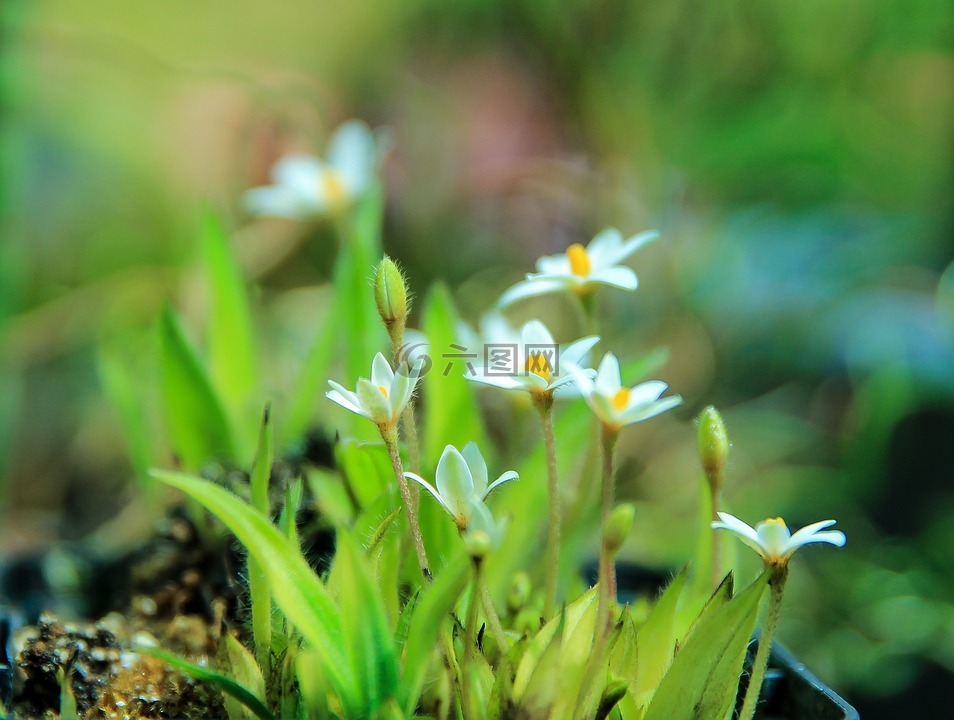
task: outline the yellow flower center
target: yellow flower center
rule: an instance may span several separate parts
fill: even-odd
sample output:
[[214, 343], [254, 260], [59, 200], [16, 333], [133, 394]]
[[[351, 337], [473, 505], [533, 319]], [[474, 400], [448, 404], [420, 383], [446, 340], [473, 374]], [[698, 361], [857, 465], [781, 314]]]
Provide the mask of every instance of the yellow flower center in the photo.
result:
[[389, 398], [389, 393], [387, 388], [383, 385], [379, 385], [378, 388], [384, 396], [385, 398]]
[[321, 189], [327, 199], [328, 207], [333, 211], [343, 207], [346, 203], [346, 194], [344, 186], [338, 173], [332, 170], [325, 170], [321, 175], [319, 181], [321, 185]]
[[531, 353], [527, 358], [525, 362], [525, 371], [538, 376], [542, 378], [549, 383], [552, 377], [552, 368], [549, 358], [542, 353]]
[[765, 520], [765, 525], [779, 525], [786, 528], [786, 524], [780, 516], [775, 518], [770, 518]]
[[623, 387], [616, 392], [611, 401], [613, 408], [618, 412], [623, 411], [628, 405], [632, 389]]
[[591, 262], [586, 250], [581, 244], [575, 243], [567, 249], [566, 254], [570, 264], [571, 272], [576, 275], [581, 277], [589, 275], [591, 270]]

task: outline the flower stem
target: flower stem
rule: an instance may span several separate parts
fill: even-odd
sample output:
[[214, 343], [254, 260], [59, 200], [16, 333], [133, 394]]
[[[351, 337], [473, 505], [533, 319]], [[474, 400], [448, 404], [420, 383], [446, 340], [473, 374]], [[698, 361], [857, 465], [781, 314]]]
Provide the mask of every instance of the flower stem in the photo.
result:
[[608, 617], [610, 604], [616, 601], [616, 576], [613, 552], [606, 542], [607, 527], [615, 496], [614, 454], [619, 431], [604, 425], [602, 432], [602, 492], [601, 515], [601, 536], [599, 570], [598, 628], [605, 629], [608, 625]]
[[398, 450], [396, 429], [392, 426], [381, 428], [381, 434], [388, 450], [393, 470], [398, 483], [411, 531], [412, 538], [420, 569], [426, 582], [430, 578], [429, 567], [417, 515], [417, 509], [412, 499]]
[[760, 635], [758, 648], [753, 668], [742, 709], [739, 716], [739, 720], [753, 720], [769, 658], [780, 614], [784, 589], [788, 574], [788, 568], [786, 564], [774, 566], [769, 584], [770, 590], [770, 599], [762, 631]]
[[478, 608], [480, 601], [482, 578], [482, 560], [475, 558], [473, 562], [474, 570], [472, 593], [470, 600], [464, 638], [464, 658], [462, 692], [462, 712], [465, 720], [475, 720], [474, 709], [472, 704], [473, 698], [471, 692], [471, 679], [474, 668], [473, 656], [476, 645], [476, 628], [478, 617]]
[[487, 621], [491, 631], [496, 638], [502, 654], [505, 655], [509, 653], [510, 648], [510, 644], [504, 630], [499, 616], [493, 603], [485, 578], [481, 574], [480, 581], [480, 595]]
[[546, 589], [544, 611], [544, 617], [548, 619], [552, 616], [555, 608], [559, 573], [561, 506], [559, 493], [557, 464], [552, 412], [553, 399], [552, 393], [535, 399], [535, 404], [540, 414], [546, 452], [548, 476], [548, 498], [549, 514], [546, 559]]

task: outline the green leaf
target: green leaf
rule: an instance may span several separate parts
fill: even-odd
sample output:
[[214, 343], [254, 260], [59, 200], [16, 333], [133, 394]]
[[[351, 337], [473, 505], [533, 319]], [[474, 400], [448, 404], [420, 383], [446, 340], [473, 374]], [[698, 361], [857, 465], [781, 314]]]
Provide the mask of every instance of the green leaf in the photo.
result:
[[[257, 698], [265, 698], [265, 683], [261, 669], [253, 657], [240, 641], [231, 634], [226, 632], [219, 643], [219, 656], [221, 665], [227, 668], [232, 679], [241, 687], [245, 689], [253, 696]], [[251, 720], [254, 712], [249, 706], [225, 692], [223, 699], [230, 720]]]
[[261, 720], [276, 720], [261, 699], [245, 688], [231, 679], [219, 673], [186, 660], [166, 651], [156, 648], [144, 648], [139, 650], [142, 654], [149, 655], [165, 662], [183, 673], [202, 681], [209, 683], [238, 701], [248, 708]]
[[195, 476], [154, 469], [153, 475], [159, 480], [182, 491], [201, 504], [229, 528], [264, 571], [276, 603], [288, 620], [313, 648], [321, 654], [327, 681], [345, 708], [349, 710], [359, 705], [357, 684], [351, 671], [351, 664], [346, 652], [341, 612], [326, 589], [315, 575], [297, 547], [263, 516], [246, 503], [215, 484]]
[[411, 619], [407, 642], [404, 648], [402, 688], [403, 696], [401, 704], [406, 715], [412, 715], [419, 699], [440, 629], [453, 609], [469, 580], [471, 565], [470, 560], [463, 552], [452, 559], [431, 585], [422, 592]]
[[334, 310], [338, 305], [336, 295], [332, 289], [332, 294], [328, 301], [328, 306], [333, 309], [327, 313], [318, 332], [314, 343], [305, 360], [299, 377], [294, 387], [280, 435], [285, 444], [299, 441], [304, 437], [311, 424], [319, 402], [329, 402], [322, 396], [327, 387], [327, 381], [337, 345], [336, 341], [341, 321]]
[[60, 686], [60, 699], [59, 718], [62, 720], [77, 720], [78, 716], [77, 705], [70, 676], [62, 667], [57, 667], [56, 676]]
[[211, 300], [208, 339], [209, 362], [211, 378], [224, 402], [239, 419], [258, 383], [257, 359], [251, 313], [244, 276], [229, 240], [216, 214], [208, 207], [203, 209], [201, 216], [200, 239], [201, 253]]
[[644, 705], [649, 702], [669, 667], [674, 655], [678, 639], [676, 632], [676, 618], [677, 610], [688, 573], [688, 567], [682, 570], [671, 582], [657, 602], [646, 621], [638, 630], [636, 636], [636, 649], [635, 698], [638, 704]]
[[727, 716], [734, 704], [746, 648], [755, 625], [760, 601], [768, 582], [769, 573], [763, 573], [752, 585], [735, 598], [723, 603], [717, 602], [707, 605], [659, 686], [646, 713], [645, 720], [695, 720], [701, 718], [721, 720]]
[[369, 507], [394, 481], [393, 471], [387, 450], [383, 444], [351, 441], [342, 441], [336, 445], [336, 459], [353, 496], [361, 508]]
[[142, 399], [138, 395], [127, 365], [120, 357], [116, 349], [100, 346], [98, 354], [98, 368], [100, 382], [106, 395], [110, 401], [120, 420], [120, 429], [138, 484], [150, 507], [154, 506], [155, 484], [149, 474], [152, 454], [148, 433], [145, 426]]
[[175, 449], [186, 468], [196, 470], [211, 458], [235, 459], [235, 449], [228, 421], [219, 399], [210, 382], [208, 377], [195, 352], [186, 339], [176, 315], [171, 308], [166, 307], [160, 319], [160, 353], [163, 396], [168, 425]]
[[[250, 555], [248, 559], [248, 578], [254, 645], [258, 662], [264, 670], [271, 670], [272, 633], [272, 612], [270, 591], [267, 578], [255, 559]], [[251, 503], [253, 507], [266, 517], [270, 517], [270, 509], [268, 488], [271, 470], [273, 453], [269, 406], [265, 406], [256, 455], [251, 474], [250, 489]]]
[[362, 716], [373, 716], [387, 700], [394, 697], [397, 691], [398, 670], [396, 653], [380, 594], [373, 582], [364, 552], [345, 530], [337, 532], [337, 552], [334, 569], [338, 589], [340, 605], [349, 610], [341, 614], [345, 640], [349, 644], [356, 680], [364, 706]]
[[[453, 445], [459, 449], [474, 440], [485, 454], [489, 446], [476, 399], [474, 383], [467, 379], [467, 360], [443, 358], [442, 355], [469, 352], [478, 354], [477, 362], [481, 361], [482, 348], [469, 348], [459, 351], [451, 346], [457, 344], [457, 329], [458, 317], [450, 291], [443, 283], [437, 283], [431, 289], [424, 304], [422, 329], [428, 340], [433, 365], [422, 380], [425, 396], [429, 401], [425, 403], [425, 417], [423, 439], [424, 457], [432, 464], [436, 463], [446, 445]], [[453, 363], [448, 374], [444, 374], [447, 363]]]

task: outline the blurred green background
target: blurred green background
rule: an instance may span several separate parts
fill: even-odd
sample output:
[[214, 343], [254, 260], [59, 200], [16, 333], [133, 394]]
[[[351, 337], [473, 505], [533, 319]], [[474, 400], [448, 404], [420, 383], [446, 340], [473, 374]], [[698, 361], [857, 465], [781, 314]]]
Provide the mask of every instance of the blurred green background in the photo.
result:
[[[97, 349], [116, 337], [141, 349], [126, 360], [138, 367], [154, 362], [154, 323], [166, 300], [195, 321], [207, 301], [194, 273], [199, 209], [208, 201], [226, 218], [258, 296], [259, 325], [273, 352], [264, 364], [278, 403], [311, 340], [335, 245], [327, 225], [248, 219], [238, 203], [242, 189], [265, 182], [271, 162], [289, 150], [320, 152], [331, 129], [350, 116], [393, 128], [396, 145], [384, 169], [388, 198], [384, 247], [405, 264], [419, 293], [435, 278], [451, 283], [464, 316], [472, 321], [542, 253], [558, 252], [609, 224], [631, 233], [656, 226], [663, 238], [631, 261], [642, 279], [636, 296], [604, 292], [605, 346], [625, 355], [665, 346], [669, 360], [656, 372], [688, 401], [674, 416], [627, 432], [621, 492], [644, 508], [631, 559], [666, 566], [683, 561], [698, 478], [690, 419], [706, 403], [723, 408], [734, 445], [727, 495], [732, 509], [749, 521], [780, 513], [797, 524], [835, 516], [850, 539], [844, 552], [805, 553], [797, 562], [780, 637], [870, 719], [938, 713], [954, 666], [954, 138], [954, 10], [944, 0], [783, 1], [447, 0], [262, 3], [251, 0], [146, 3], [7, 0], [2, 6], [0, 245], [0, 549], [6, 556], [101, 531], [136, 498], [118, 420], [98, 385]], [[550, 299], [518, 308], [513, 317], [556, 316]], [[143, 415], [154, 418], [155, 397], [146, 392]]]

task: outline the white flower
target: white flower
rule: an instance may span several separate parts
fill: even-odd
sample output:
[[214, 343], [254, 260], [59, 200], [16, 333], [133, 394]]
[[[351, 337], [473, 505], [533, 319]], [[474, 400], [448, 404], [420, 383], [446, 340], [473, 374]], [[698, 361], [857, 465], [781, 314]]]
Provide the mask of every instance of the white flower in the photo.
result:
[[637, 276], [631, 268], [619, 264], [642, 246], [658, 237], [658, 232], [650, 231], [635, 235], [624, 242], [621, 232], [614, 228], [608, 228], [598, 233], [585, 249], [581, 244], [572, 244], [564, 254], [541, 257], [537, 262], [537, 273], [527, 274], [526, 279], [505, 291], [498, 302], [498, 306], [504, 306], [524, 298], [557, 291], [571, 291], [584, 295], [599, 283], [631, 291], [636, 290], [638, 283]]
[[[461, 531], [468, 528], [476, 513], [480, 515], [490, 515], [483, 503], [489, 493], [504, 483], [519, 478], [515, 471], [508, 471], [499, 476], [493, 483], [488, 483], [488, 468], [475, 442], [470, 442], [460, 451], [450, 445], [446, 446], [438, 463], [436, 474], [436, 488], [421, 477], [411, 472], [405, 472], [405, 477], [416, 481], [435, 497], [440, 504], [451, 516]], [[486, 517], [479, 517], [479, 525], [486, 525]], [[489, 524], [494, 525], [491, 515]]]
[[754, 528], [728, 513], [718, 512], [720, 520], [712, 523], [712, 528], [729, 530], [736, 535], [744, 542], [758, 552], [766, 564], [781, 566], [785, 565], [796, 550], [804, 545], [821, 542], [828, 543], [840, 547], [845, 545], [846, 537], [842, 531], [824, 531], [824, 529], [835, 524], [836, 520], [826, 520], [814, 523], [802, 528], [793, 534], [781, 518], [768, 519], [758, 524]]
[[333, 389], [326, 393], [326, 397], [349, 410], [370, 419], [380, 426], [392, 426], [396, 424], [405, 407], [412, 396], [419, 377], [419, 373], [416, 366], [408, 370], [405, 364], [396, 374], [381, 353], [377, 353], [372, 364], [371, 379], [358, 378], [355, 392], [351, 392], [336, 382], [329, 380], [329, 384]]
[[277, 161], [271, 173], [274, 184], [249, 190], [244, 194], [244, 204], [252, 215], [285, 217], [295, 219], [307, 219], [335, 213], [348, 206], [364, 194], [374, 179], [380, 155], [375, 136], [365, 123], [353, 119], [340, 125], [330, 138], [326, 160], [304, 154], [289, 155]]
[[[591, 377], [596, 373], [591, 369], [580, 369], [588, 352], [600, 339], [596, 336], [586, 337], [564, 347], [558, 346], [546, 326], [538, 320], [532, 320], [522, 327], [518, 342], [501, 345], [497, 343], [497, 349], [506, 349], [510, 354], [498, 364], [491, 363], [477, 366], [475, 374], [468, 374], [468, 379], [506, 389], [527, 391], [534, 396], [546, 396], [580, 376]], [[489, 352], [492, 358], [494, 347], [490, 345]]]
[[680, 404], [683, 399], [678, 395], [673, 395], [663, 398], [659, 397], [669, 388], [666, 383], [654, 380], [642, 383], [631, 388], [622, 386], [619, 362], [614, 354], [606, 353], [598, 367], [595, 381], [580, 373], [576, 380], [576, 386], [594, 412], [607, 427], [615, 429], [651, 418]]

